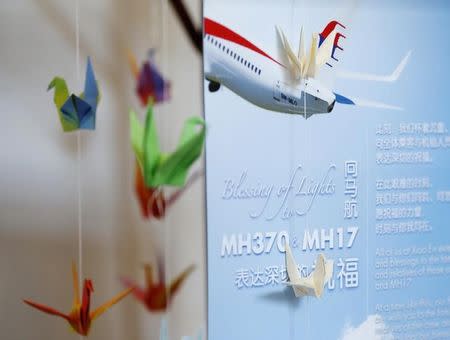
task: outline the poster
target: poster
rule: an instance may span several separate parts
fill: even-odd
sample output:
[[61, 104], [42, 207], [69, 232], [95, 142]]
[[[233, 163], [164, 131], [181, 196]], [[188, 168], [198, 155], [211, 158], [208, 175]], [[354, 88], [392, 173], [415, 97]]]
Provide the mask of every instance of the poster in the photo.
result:
[[[333, 1], [227, 1], [207, 0], [204, 4], [204, 104], [208, 131], [206, 149], [208, 292], [208, 339], [446, 339], [450, 338], [450, 149], [450, 118], [448, 112], [448, 87], [450, 42], [447, 38], [450, 6], [446, 1], [342, 1], [338, 6]], [[334, 261], [333, 274], [320, 298], [312, 296], [296, 298], [286, 273], [285, 244], [288, 240], [302, 276], [311, 273], [319, 253]], [[299, 49], [301, 32], [304, 48]]]

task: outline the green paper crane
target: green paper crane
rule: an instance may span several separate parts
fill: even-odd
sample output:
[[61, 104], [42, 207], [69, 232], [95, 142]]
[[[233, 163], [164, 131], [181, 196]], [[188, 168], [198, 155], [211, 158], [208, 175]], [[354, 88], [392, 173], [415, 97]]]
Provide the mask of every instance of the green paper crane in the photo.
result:
[[205, 123], [203, 119], [199, 117], [192, 117], [187, 119], [184, 125], [177, 148], [171, 153], [161, 153], [156, 127], [153, 115], [153, 104], [151, 101], [147, 107], [146, 117], [144, 126], [141, 124], [134, 111], [130, 111], [130, 130], [132, 146], [137, 160], [142, 171], [146, 187], [151, 188], [155, 188], [165, 185], [180, 187], [186, 184], [188, 172], [191, 166], [201, 155], [205, 138], [206, 130]]

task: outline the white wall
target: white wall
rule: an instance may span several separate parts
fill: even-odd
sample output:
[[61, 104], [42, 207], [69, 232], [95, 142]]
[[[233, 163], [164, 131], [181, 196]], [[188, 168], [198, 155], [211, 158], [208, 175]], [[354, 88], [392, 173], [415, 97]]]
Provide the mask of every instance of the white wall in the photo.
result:
[[[142, 263], [152, 261], [156, 248], [166, 253], [168, 276], [173, 277], [191, 263], [197, 264], [197, 269], [176, 297], [168, 315], [171, 339], [179, 339], [182, 334], [194, 334], [205, 323], [206, 309], [204, 222], [204, 181], [199, 181], [172, 209], [164, 222], [148, 222], [141, 219], [133, 190], [134, 159], [129, 142], [128, 108], [140, 106], [133, 90], [134, 82], [128, 68], [125, 49], [130, 48], [142, 60], [148, 47], [159, 46], [157, 61], [172, 83], [172, 101], [156, 109], [164, 147], [170, 150], [175, 144], [186, 116], [202, 114], [202, 91], [201, 58], [191, 46], [168, 3], [158, 0], [109, 1], [105, 0], [79, 0], [80, 72], [77, 78], [75, 39], [75, 0], [9, 0], [0, 4], [0, 96], [2, 123], [0, 138], [0, 293], [0, 339], [77, 339], [64, 322], [33, 310], [21, 302], [21, 298], [30, 298], [66, 311], [70, 309], [71, 293], [70, 262], [78, 258], [77, 159], [76, 133], [62, 134], [51, 94], [45, 91], [53, 75], [64, 76], [75, 93], [83, 87], [86, 56], [91, 55], [103, 97], [98, 110], [96, 132], [82, 132], [81, 162], [83, 247], [83, 274], [94, 280], [93, 306], [98, 305], [121, 290], [119, 275], [127, 275], [143, 282]], [[158, 339], [160, 315], [150, 314], [132, 298], [127, 298], [94, 323], [90, 339]], [[201, 4], [199, 0], [185, 1], [200, 26]]]

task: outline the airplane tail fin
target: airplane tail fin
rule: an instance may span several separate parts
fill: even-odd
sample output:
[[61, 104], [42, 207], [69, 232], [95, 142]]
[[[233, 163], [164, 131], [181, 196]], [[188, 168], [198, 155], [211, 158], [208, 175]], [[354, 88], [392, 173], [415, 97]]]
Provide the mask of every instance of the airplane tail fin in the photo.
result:
[[325, 55], [326, 53], [327, 61], [325, 62], [330, 68], [333, 65], [328, 61], [330, 58], [336, 61], [339, 61], [335, 55], [336, 50], [338, 49], [342, 51], [343, 49], [339, 43], [341, 38], [345, 39], [347, 37], [339, 32], [337, 32], [338, 27], [343, 28], [341, 29], [346, 29], [346, 26], [335, 20], [328, 23], [324, 29], [319, 35], [319, 50], [323, 48]]

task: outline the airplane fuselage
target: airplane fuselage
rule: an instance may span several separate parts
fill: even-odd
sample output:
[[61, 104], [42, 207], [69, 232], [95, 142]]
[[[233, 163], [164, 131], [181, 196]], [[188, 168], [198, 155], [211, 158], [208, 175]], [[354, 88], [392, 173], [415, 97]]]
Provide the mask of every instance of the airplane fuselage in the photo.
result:
[[[286, 67], [241, 36], [225, 27], [209, 19], [205, 19], [204, 49], [205, 61], [205, 78], [211, 82], [223, 85], [246, 100], [260, 107], [273, 111], [303, 115], [306, 119], [314, 114], [332, 112], [336, 98], [332, 92], [320, 85], [318, 81], [312, 78], [308, 78], [297, 81], [290, 79], [286, 80], [288, 73]], [[218, 89], [217, 85], [214, 90]]]

